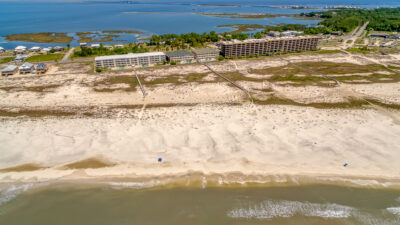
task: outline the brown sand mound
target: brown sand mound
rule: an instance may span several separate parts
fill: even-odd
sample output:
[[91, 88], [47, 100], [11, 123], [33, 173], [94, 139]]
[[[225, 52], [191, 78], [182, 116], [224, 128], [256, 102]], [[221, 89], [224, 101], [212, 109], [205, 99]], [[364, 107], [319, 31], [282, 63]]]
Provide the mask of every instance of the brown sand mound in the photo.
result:
[[114, 163], [108, 162], [107, 161], [96, 158], [90, 158], [83, 160], [68, 164], [60, 168], [63, 169], [83, 169], [94, 168], [98, 168], [109, 167], [115, 165]]
[[33, 171], [43, 169], [48, 167], [45, 167], [34, 164], [24, 164], [22, 165], [1, 169], [0, 168], [0, 172], [18, 172]]

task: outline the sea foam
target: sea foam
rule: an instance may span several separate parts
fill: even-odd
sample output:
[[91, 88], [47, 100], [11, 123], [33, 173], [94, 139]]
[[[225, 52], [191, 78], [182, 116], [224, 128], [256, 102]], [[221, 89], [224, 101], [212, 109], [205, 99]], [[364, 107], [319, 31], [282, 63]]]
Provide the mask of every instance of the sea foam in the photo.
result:
[[387, 208], [386, 210], [395, 215], [400, 216], [400, 207], [389, 207], [391, 208]]
[[291, 201], [273, 201], [269, 200], [261, 203], [252, 205], [248, 207], [235, 208], [229, 211], [227, 215], [232, 218], [244, 218], [249, 219], [253, 218], [258, 219], [270, 219], [276, 217], [291, 217], [297, 214], [305, 216], [315, 217], [332, 218], [344, 218], [351, 217], [352, 211], [356, 210], [350, 207], [336, 204], [322, 204], [305, 202]]

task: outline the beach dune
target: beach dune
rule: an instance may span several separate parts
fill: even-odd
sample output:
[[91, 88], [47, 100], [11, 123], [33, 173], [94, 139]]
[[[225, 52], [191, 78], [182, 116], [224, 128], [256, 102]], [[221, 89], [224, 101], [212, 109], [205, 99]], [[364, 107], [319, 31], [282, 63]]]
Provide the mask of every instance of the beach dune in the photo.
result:
[[[85, 170], [86, 174], [93, 177], [112, 176], [122, 177], [139, 176], [179, 175], [195, 171], [207, 174], [239, 172], [245, 174], [272, 175], [312, 175], [374, 177], [393, 179], [400, 179], [400, 127], [397, 120], [399, 112], [394, 110], [390, 116], [375, 109], [317, 109], [309, 107], [283, 106], [267, 106], [247, 104], [239, 106], [222, 106], [204, 105], [181, 107], [151, 108], [143, 110], [134, 110], [137, 116], [128, 118], [83, 118], [5, 119], [0, 124], [0, 169], [27, 164], [39, 165], [47, 169], [33, 171], [0, 173], [0, 181], [12, 181], [28, 179], [45, 179], [65, 176], [79, 170]], [[69, 167], [65, 165], [92, 158], [100, 159], [105, 164], [91, 162], [96, 167]], [[163, 163], [156, 162], [161, 156]]]

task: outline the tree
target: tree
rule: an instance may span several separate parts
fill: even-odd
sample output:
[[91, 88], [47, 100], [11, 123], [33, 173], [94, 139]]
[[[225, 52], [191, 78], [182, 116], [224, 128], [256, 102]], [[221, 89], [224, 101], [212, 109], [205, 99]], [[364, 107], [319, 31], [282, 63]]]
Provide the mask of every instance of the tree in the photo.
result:
[[254, 38], [259, 39], [261, 39], [263, 37], [261, 33], [259, 32], [257, 32], [254, 36]]

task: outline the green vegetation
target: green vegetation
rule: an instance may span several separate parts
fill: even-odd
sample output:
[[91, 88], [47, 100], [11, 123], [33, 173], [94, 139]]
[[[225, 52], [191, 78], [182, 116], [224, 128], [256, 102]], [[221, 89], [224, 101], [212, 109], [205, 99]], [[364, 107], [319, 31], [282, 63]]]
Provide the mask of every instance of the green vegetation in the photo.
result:
[[24, 41], [28, 42], [45, 43], [70, 43], [73, 39], [73, 37], [67, 36], [66, 33], [29, 33], [27, 34], [20, 34], [6, 35], [6, 40], [11, 41]]
[[[118, 90], [126, 91], [128, 92], [132, 92], [136, 91], [138, 84], [136, 77], [132, 76], [112, 76], [114, 77], [109, 77], [101, 81], [95, 83], [94, 86], [95, 87], [94, 90], [98, 92], [112, 92]], [[130, 86], [126, 88], [117, 88], [119, 89], [111, 88], [98, 88], [98, 86], [105, 85], [114, 85], [117, 84], [126, 84]]]
[[5, 58], [0, 58], [0, 64], [3, 64], [8, 63], [14, 60], [15, 57], [3, 57]]
[[52, 89], [60, 87], [60, 85], [47, 85], [43, 86], [28, 86], [18, 87], [14, 86], [4, 87], [0, 87], [1, 90], [8, 91], [24, 91], [37, 92], [41, 93], [42, 92], [48, 92]]
[[197, 13], [200, 15], [212, 16], [224, 18], [239, 19], [259, 19], [272, 18], [282, 16], [286, 16], [288, 15], [270, 14], [260, 14], [242, 13], [244, 14], [238, 13]]
[[132, 53], [141, 53], [150, 51], [146, 44], [130, 44], [129, 46], [122, 48], [118, 48], [110, 49], [106, 48], [101, 44], [99, 48], [93, 48], [81, 47], [80, 50], [76, 50], [73, 55], [75, 57], [99, 56], [104, 55], [114, 55]]
[[32, 56], [25, 60], [25, 61], [30, 62], [37, 62], [50, 61], [54, 61], [61, 60], [63, 58], [64, 54], [49, 54], [45, 55], [36, 55]]
[[133, 34], [140, 34], [138, 35], [142, 34], [141, 32], [128, 30], [123, 30], [119, 31], [118, 30], [114, 31], [103, 31], [103, 33], [113, 33], [116, 34], [114, 33], [122, 34], [120, 33]]
[[333, 10], [322, 12], [318, 12], [304, 13], [300, 15], [310, 17], [316, 17], [324, 19], [318, 25], [323, 25], [328, 29], [346, 32], [350, 32], [358, 26], [368, 21], [371, 21], [366, 29], [372, 29], [382, 31], [396, 31], [400, 30], [400, 8], [382, 8], [378, 9], [341, 9]]
[[365, 46], [364, 47], [358, 48], [353, 48], [347, 49], [347, 51], [354, 52], [363, 53], [367, 53], [376, 51], [376, 49], [371, 49]]
[[114, 38], [118, 37], [119, 35], [109, 33], [105, 34], [98, 32], [78, 32], [77, 35], [80, 39], [78, 41], [79, 43], [90, 42], [111, 42], [113, 39]]

